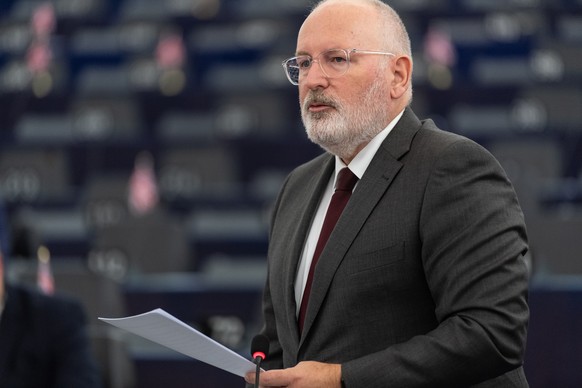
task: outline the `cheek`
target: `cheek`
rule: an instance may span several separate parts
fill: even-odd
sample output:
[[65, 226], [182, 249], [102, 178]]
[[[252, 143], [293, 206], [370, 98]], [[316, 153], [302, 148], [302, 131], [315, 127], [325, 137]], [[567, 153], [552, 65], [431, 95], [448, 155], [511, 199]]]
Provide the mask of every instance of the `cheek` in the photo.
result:
[[354, 109], [354, 107], [361, 105], [363, 95], [362, 92], [359, 88], [351, 88], [349, 89], [347, 88], [341, 92], [335, 95], [335, 99], [341, 106], [344, 110], [350, 111]]
[[299, 102], [301, 107], [302, 107], [308, 94], [308, 92], [307, 88], [301, 87], [299, 87], [299, 94], [298, 92], [299, 98]]

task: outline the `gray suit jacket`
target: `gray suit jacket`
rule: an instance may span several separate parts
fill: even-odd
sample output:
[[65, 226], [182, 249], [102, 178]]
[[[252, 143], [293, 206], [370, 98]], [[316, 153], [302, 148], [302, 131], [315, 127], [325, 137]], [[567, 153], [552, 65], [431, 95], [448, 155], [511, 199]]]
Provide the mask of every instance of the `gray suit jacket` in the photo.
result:
[[407, 108], [402, 118], [381, 146], [355, 190], [318, 261], [303, 333], [299, 335], [295, 311], [294, 283], [304, 242], [320, 198], [334, 168], [333, 156], [325, 154], [299, 167], [289, 175], [282, 188], [273, 210], [268, 257], [268, 275], [264, 296], [264, 332], [271, 340], [271, 353], [264, 366], [268, 369], [292, 367], [303, 359], [342, 364], [342, 374], [346, 387], [467, 387], [482, 383], [479, 387], [527, 387], [522, 365], [528, 317], [527, 294], [528, 275], [523, 256], [527, 250], [526, 232], [522, 213], [512, 186], [497, 161], [484, 149], [468, 139], [439, 130], [431, 120], [422, 122]]

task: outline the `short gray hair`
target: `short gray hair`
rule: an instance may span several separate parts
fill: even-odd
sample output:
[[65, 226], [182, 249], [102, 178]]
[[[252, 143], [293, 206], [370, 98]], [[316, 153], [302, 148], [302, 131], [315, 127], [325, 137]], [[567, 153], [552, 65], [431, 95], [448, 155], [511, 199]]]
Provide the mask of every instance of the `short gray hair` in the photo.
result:
[[[384, 50], [391, 51], [398, 55], [406, 55], [412, 58], [411, 42], [406, 28], [400, 16], [392, 7], [380, 0], [351, 0], [354, 2], [358, 2], [372, 6], [378, 9], [383, 24], [383, 28], [381, 30], [383, 34], [382, 39], [385, 43], [385, 47], [377, 48]], [[320, 0], [313, 5], [311, 12], [315, 11], [317, 8], [326, 3], [335, 1], [337, 0]]]

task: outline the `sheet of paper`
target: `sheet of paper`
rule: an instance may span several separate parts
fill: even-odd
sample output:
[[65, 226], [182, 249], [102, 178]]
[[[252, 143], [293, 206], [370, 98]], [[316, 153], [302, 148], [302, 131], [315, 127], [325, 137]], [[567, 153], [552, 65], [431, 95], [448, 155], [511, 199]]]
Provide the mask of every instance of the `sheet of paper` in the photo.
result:
[[240, 355], [201, 333], [163, 310], [159, 308], [142, 314], [123, 318], [97, 318], [100, 320], [135, 334], [201, 361], [242, 377], [248, 372], [255, 370], [255, 364]]

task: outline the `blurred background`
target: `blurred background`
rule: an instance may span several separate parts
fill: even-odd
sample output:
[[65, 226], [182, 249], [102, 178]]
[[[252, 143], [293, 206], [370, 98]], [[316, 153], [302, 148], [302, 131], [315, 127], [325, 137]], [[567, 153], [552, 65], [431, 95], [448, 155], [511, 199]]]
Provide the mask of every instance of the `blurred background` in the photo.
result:
[[[0, 207], [8, 276], [14, 281], [34, 283], [50, 258], [49, 276], [57, 292], [72, 294], [83, 301], [89, 317], [92, 341], [108, 387], [157, 387], [169, 382], [174, 387], [242, 386], [241, 379], [106, 325], [96, 319], [143, 313], [158, 306], [247, 357], [249, 341], [259, 328], [260, 297], [266, 270], [268, 211], [287, 172], [321, 152], [306, 139], [299, 115], [297, 90], [286, 79], [280, 62], [294, 53], [297, 32], [312, 2], [305, 0], [1, 0], [0, 5]], [[531, 319], [525, 368], [532, 387], [582, 387], [582, 280], [582, 0], [386, 0], [401, 14], [411, 35], [415, 62], [413, 107], [420, 118], [432, 117], [441, 128], [468, 136], [488, 148], [502, 163], [516, 187], [527, 221], [531, 242]]]

